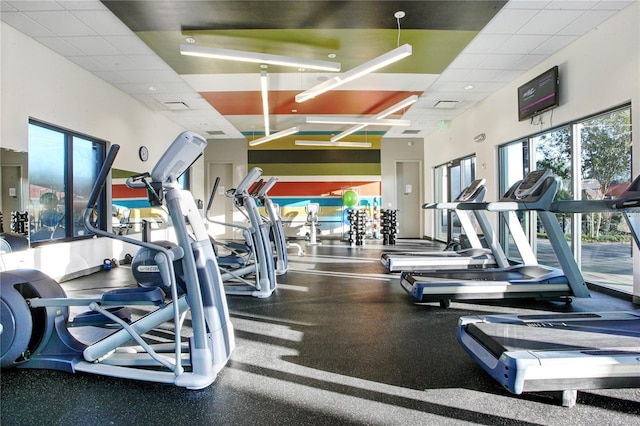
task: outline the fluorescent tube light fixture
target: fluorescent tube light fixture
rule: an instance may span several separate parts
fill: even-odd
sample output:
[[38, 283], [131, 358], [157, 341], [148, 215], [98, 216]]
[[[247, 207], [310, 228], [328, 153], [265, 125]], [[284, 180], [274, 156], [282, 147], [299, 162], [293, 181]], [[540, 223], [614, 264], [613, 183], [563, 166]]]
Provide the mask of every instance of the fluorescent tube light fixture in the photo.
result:
[[358, 124], [330, 138], [331, 143], [332, 142], [336, 142], [353, 133], [362, 129], [366, 127], [366, 124]]
[[[409, 106], [412, 105], [418, 101], [418, 95], [412, 95], [405, 99], [404, 99], [396, 104], [391, 106], [375, 116], [376, 120], [380, 120], [391, 115], [391, 114]], [[363, 129], [368, 126], [365, 124], [357, 124], [354, 126], [349, 128], [343, 132], [336, 135], [331, 138], [331, 142], [336, 142], [343, 139], [351, 134]]]
[[368, 117], [362, 118], [338, 116], [306, 116], [306, 123], [313, 124], [345, 124], [358, 125], [362, 124], [366, 126], [374, 125], [385, 126], [410, 126], [412, 121], [404, 119], [377, 119]]
[[409, 106], [418, 101], [418, 95], [412, 95], [407, 98], [388, 108], [381, 112], [374, 117], [377, 119], [383, 119], [396, 112]]
[[296, 140], [294, 145], [301, 146], [322, 146], [329, 147], [333, 146], [342, 147], [348, 147], [367, 148], [372, 146], [372, 142], [334, 142], [328, 141], [306, 140]]
[[301, 103], [316, 97], [321, 94], [333, 89], [367, 74], [375, 71], [400, 60], [412, 54], [412, 48], [410, 44], [405, 44], [354, 68], [330, 79], [295, 96], [295, 101]]
[[336, 62], [299, 58], [255, 52], [242, 51], [189, 45], [180, 45], [180, 53], [183, 55], [225, 60], [237, 61], [264, 64], [277, 65], [326, 71], [340, 72], [341, 64]]
[[293, 128], [286, 129], [261, 138], [250, 141], [249, 144], [250, 146], [254, 146], [274, 140], [280, 138], [299, 132], [299, 127], [291, 127]]
[[267, 75], [266, 71], [261, 71], [260, 76], [261, 91], [262, 97], [262, 102], [264, 122], [265, 135], [268, 136], [270, 135], [269, 117], [268, 89], [268, 84]]
[[[394, 113], [415, 103], [418, 99], [418, 95], [412, 95], [407, 98], [388, 108], [383, 111], [375, 116], [375, 120], [380, 120]], [[335, 142], [349, 135], [366, 127], [366, 124], [358, 124], [330, 138], [331, 142]]]

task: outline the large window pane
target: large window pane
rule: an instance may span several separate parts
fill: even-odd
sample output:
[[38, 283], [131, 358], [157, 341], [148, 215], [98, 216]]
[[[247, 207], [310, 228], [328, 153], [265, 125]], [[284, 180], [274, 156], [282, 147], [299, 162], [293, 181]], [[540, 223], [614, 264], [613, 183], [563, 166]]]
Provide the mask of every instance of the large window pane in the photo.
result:
[[[434, 202], [442, 202], [447, 201], [447, 185], [448, 177], [446, 164], [435, 168], [434, 176], [435, 185]], [[447, 212], [444, 210], [434, 210], [435, 230], [435, 239], [439, 241], [446, 242], [447, 238], [448, 225], [447, 224]]]
[[[100, 167], [105, 156], [105, 143], [79, 135], [71, 131], [30, 120], [29, 127], [29, 170], [30, 192], [30, 238], [32, 243], [43, 243], [49, 241], [87, 237], [88, 234], [83, 224], [83, 213]], [[100, 226], [106, 229], [106, 214], [103, 195], [99, 200], [97, 216]]]
[[[622, 192], [632, 180], [631, 171], [631, 141], [630, 108], [623, 108], [577, 123], [580, 136], [583, 190], [582, 197], [586, 199], [614, 198]], [[588, 281], [615, 287], [630, 292], [632, 291], [632, 247], [633, 243], [630, 231], [621, 213], [600, 213], [583, 214], [581, 219], [582, 241], [582, 269]]]
[[[499, 184], [501, 197], [509, 188], [518, 181], [522, 179], [529, 169], [528, 161], [529, 157], [528, 149], [529, 145], [527, 139], [502, 146], [499, 151], [500, 177]], [[521, 262], [522, 260], [511, 235], [508, 231], [506, 223], [502, 218], [499, 222], [500, 230], [500, 242], [507, 257], [516, 262]], [[526, 215], [521, 215], [521, 220], [526, 220]]]
[[56, 131], [38, 126], [29, 125], [29, 170], [30, 204], [30, 238], [32, 242], [43, 241], [64, 238], [65, 234], [64, 221], [66, 213], [64, 201], [66, 192], [65, 177], [65, 135]]
[[73, 226], [73, 235], [76, 236], [86, 235], [86, 230], [83, 223], [83, 214], [84, 210], [97, 176], [100, 156], [99, 144], [95, 142], [78, 137], [73, 137]]
[[[569, 200], [573, 198], [572, 191], [572, 140], [571, 129], [568, 125], [531, 138], [531, 143], [535, 150], [535, 169], [541, 169], [550, 170], [557, 178], [559, 185], [554, 200]], [[536, 218], [536, 228], [530, 231], [535, 232], [536, 237], [534, 241], [535, 250], [539, 263], [550, 266], [559, 267], [560, 265], [553, 251], [541, 222]], [[571, 215], [557, 215], [568, 241], [572, 239], [571, 226]]]
[[[555, 199], [594, 200], [614, 197], [624, 191], [631, 180], [631, 144], [630, 107], [627, 106], [535, 136], [500, 147], [500, 187], [503, 192], [514, 182], [528, 172], [527, 167], [550, 169], [559, 179], [559, 189]], [[630, 293], [632, 292], [632, 249], [631, 232], [622, 214], [603, 213], [558, 215], [561, 226], [587, 281], [593, 283], [612, 287]], [[530, 235], [537, 235], [533, 240], [539, 263], [558, 266], [557, 259], [553, 256], [543, 229], [538, 225], [531, 227], [525, 222], [528, 215], [522, 215], [523, 223]], [[514, 251], [512, 240], [504, 241], [504, 225], [501, 229], [501, 238], [510, 259], [519, 260]], [[533, 161], [527, 161], [530, 154]]]

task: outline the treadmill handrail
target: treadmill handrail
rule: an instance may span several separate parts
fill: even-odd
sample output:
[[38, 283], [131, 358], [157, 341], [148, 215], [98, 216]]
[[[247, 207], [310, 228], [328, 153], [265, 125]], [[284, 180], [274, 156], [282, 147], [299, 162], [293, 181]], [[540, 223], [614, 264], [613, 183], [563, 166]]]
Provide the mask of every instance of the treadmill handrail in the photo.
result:
[[[562, 200], [552, 203], [549, 210], [556, 213], [589, 213], [611, 211], [619, 209], [617, 206], [621, 204], [619, 200]], [[629, 207], [635, 207], [640, 206], [640, 199], [632, 201], [632, 205]]]
[[[640, 191], [636, 190], [628, 190], [618, 198], [612, 199], [590, 200], [563, 200], [552, 203], [549, 210], [556, 213], [586, 213], [621, 210], [631, 210], [640, 208]], [[634, 182], [640, 181], [640, 175]]]
[[499, 212], [516, 211], [542, 211], [549, 210], [548, 207], [532, 205], [531, 203], [522, 202], [500, 201], [495, 202], [473, 203], [459, 203], [455, 208], [459, 210], [482, 210]]

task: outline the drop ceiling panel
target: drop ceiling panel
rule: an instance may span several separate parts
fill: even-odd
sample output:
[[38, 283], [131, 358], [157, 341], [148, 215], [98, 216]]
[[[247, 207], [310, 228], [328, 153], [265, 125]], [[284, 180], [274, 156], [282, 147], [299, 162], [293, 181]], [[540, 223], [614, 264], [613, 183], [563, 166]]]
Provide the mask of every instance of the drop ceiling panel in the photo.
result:
[[[190, 130], [237, 138], [250, 129], [263, 130], [258, 77], [260, 66], [182, 57], [178, 48], [188, 35], [197, 35], [202, 44], [223, 42], [222, 47], [240, 46], [244, 49], [327, 60], [327, 53], [336, 53], [344, 72], [403, 43], [413, 45], [413, 55], [391, 66], [303, 104], [296, 104], [291, 97], [335, 75], [331, 73], [312, 73], [278, 67], [268, 67], [271, 108], [274, 112], [269, 124], [275, 128], [304, 124], [304, 111], [361, 115], [376, 111], [409, 93], [421, 94], [420, 99], [403, 116], [414, 120], [410, 129], [420, 128], [422, 137], [439, 129], [440, 122], [452, 119], [560, 49], [564, 48], [633, 1], [624, 1], [475, 1], [471, 2], [426, 0], [401, 3], [407, 15], [400, 21], [401, 33], [393, 14], [398, 8], [398, 1], [344, 1], [336, 8], [336, 2], [311, 0], [298, 2], [201, 0], [187, 3], [180, 1], [153, 2], [142, 0], [101, 2], [92, 0], [52, 1], [2, 1], [0, 19], [50, 48]], [[454, 110], [435, 110], [432, 105], [439, 100], [458, 100]], [[184, 101], [190, 109], [169, 112], [163, 102]], [[216, 96], [235, 104], [232, 115], [224, 115], [228, 106], [217, 103]], [[390, 129], [387, 134], [402, 137], [402, 129]], [[207, 101], [199, 92], [209, 93], [212, 98]]]

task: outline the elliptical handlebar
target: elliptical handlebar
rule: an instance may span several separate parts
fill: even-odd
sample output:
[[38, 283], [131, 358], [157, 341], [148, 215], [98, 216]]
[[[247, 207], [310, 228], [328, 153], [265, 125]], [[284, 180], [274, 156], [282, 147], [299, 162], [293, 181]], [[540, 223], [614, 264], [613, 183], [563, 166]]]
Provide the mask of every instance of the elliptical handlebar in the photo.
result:
[[257, 194], [258, 198], [262, 198], [265, 197], [269, 190], [277, 183], [278, 179], [277, 177], [273, 176], [268, 180], [266, 184], [262, 186]]
[[144, 181], [148, 178], [152, 176], [147, 172], [144, 173], [127, 178], [125, 183], [127, 187], [135, 189], [142, 188], [147, 188], [148, 184]]
[[95, 206], [101, 193], [103, 190], [106, 183], [107, 177], [112, 167], [120, 147], [118, 144], [113, 144], [111, 147], [99, 172], [94, 185], [90, 194], [86, 209], [85, 210], [85, 222], [87, 218], [87, 211], [91, 212]]
[[209, 212], [213, 203], [213, 201], [221, 180], [222, 179], [218, 176], [215, 180], [211, 191], [206, 210], [205, 211], [205, 216], [207, 217], [209, 216]]
[[236, 188], [235, 193], [238, 194], [243, 192], [248, 191], [249, 187], [262, 175], [263, 171], [260, 167], [254, 167], [241, 182]]
[[[106, 184], [107, 178], [120, 148], [117, 144], [112, 145], [98, 174], [98, 176], [90, 194], [88, 202], [83, 215], [83, 222], [87, 230], [97, 235], [119, 240], [124, 242], [158, 251], [160, 255], [165, 257], [167, 261], [161, 266], [168, 269], [164, 273], [165, 276], [172, 280], [164, 283], [168, 286], [175, 285], [175, 281], [172, 262], [184, 255], [182, 251], [176, 251], [172, 252], [160, 245], [138, 240], [121, 235], [117, 235], [113, 233], [99, 228], [91, 222], [91, 217], [98, 199]], [[134, 178], [145, 180], [143, 176], [150, 174], [146, 173], [129, 179], [134, 180]], [[147, 187], [143, 182], [141, 187]], [[140, 185], [136, 182], [135, 185]]]

